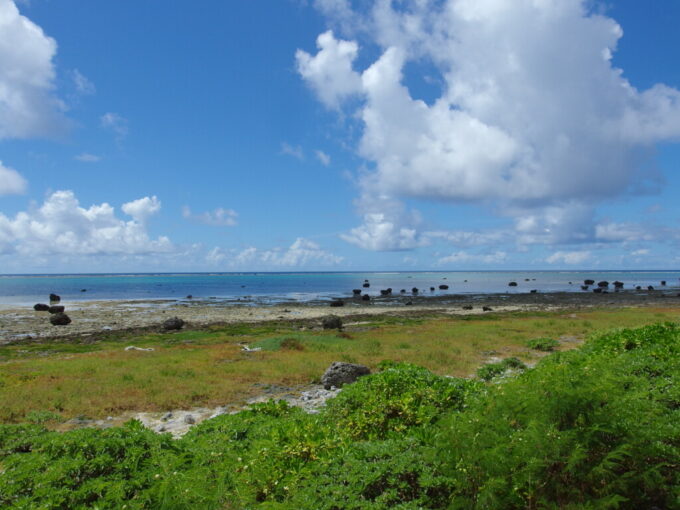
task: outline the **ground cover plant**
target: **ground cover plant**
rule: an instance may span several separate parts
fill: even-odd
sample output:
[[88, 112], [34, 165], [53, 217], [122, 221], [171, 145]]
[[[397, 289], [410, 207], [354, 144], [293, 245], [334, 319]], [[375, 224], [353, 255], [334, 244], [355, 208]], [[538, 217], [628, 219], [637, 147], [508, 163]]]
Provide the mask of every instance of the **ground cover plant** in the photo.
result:
[[[365, 319], [339, 333], [311, 329], [290, 323], [217, 325], [203, 330], [178, 332], [169, 334], [112, 334], [96, 342], [86, 338], [67, 341], [25, 342], [0, 347], [0, 423], [20, 423], [38, 418], [51, 427], [74, 417], [104, 418], [142, 411], [162, 412], [199, 406], [214, 407], [231, 403], [238, 405], [259, 393], [262, 385], [294, 387], [316, 381], [332, 361], [360, 362], [374, 368], [383, 359], [413, 363], [440, 375], [467, 377], [474, 375], [478, 367], [492, 358], [517, 357], [529, 365], [545, 354], [526, 348], [527, 340], [541, 337], [560, 338], [560, 350], [573, 348], [596, 330], [677, 319], [677, 309], [633, 308], [550, 312], [491, 313], [486, 315], [403, 317], [376, 316]], [[252, 347], [273, 344], [274, 348], [251, 353], [242, 352], [242, 343]], [[127, 345], [156, 349], [151, 352], [123, 351]]]
[[348, 387], [320, 413], [312, 416], [282, 403], [270, 402], [238, 414], [221, 416], [198, 425], [179, 441], [147, 431], [135, 422], [109, 430], [82, 430], [64, 433], [51, 432], [40, 425], [0, 425], [0, 506], [4, 508], [118, 508], [217, 509], [243, 508], [310, 509], [466, 508], [491, 509], [560, 508], [680, 509], [680, 327], [672, 322], [593, 335], [581, 348], [544, 356], [535, 367], [493, 383], [435, 375], [430, 370], [403, 362], [387, 362], [377, 365], [377, 372]]

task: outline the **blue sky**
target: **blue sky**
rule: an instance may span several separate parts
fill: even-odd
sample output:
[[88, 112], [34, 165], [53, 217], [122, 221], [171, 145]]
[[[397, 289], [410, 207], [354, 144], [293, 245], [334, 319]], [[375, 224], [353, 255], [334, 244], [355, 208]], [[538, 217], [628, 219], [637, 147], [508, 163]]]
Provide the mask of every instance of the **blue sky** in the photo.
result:
[[679, 4], [673, 0], [604, 2], [523, 0], [456, 0], [406, 1], [280, 0], [187, 3], [149, 2], [0, 1], [0, 273], [44, 272], [443, 269], [677, 268], [679, 260], [680, 68], [677, 64]]

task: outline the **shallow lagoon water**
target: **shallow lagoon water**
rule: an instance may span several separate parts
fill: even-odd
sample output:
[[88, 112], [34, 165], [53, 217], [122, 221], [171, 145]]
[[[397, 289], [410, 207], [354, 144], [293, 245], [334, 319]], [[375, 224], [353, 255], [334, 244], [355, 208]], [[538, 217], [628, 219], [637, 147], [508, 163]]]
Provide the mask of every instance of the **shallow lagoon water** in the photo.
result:
[[[300, 302], [350, 296], [355, 287], [373, 296], [380, 294], [380, 290], [391, 287], [396, 295], [404, 288], [410, 295], [412, 288], [417, 287], [421, 294], [465, 294], [526, 293], [535, 288], [538, 292], [582, 292], [580, 286], [584, 279], [622, 281], [628, 289], [638, 285], [660, 287], [660, 282], [665, 279], [668, 288], [677, 288], [680, 282], [680, 271], [490, 271], [408, 272], [313, 272], [257, 273], [89, 274], [55, 275], [0, 275], [0, 305], [25, 305], [45, 301], [50, 293], [56, 293], [67, 301], [120, 300], [181, 300], [190, 295], [197, 299], [222, 303], [226, 300], [234, 300], [236, 304], [266, 304], [294, 301]], [[444, 291], [437, 289], [443, 283], [450, 288]], [[518, 282], [518, 287], [508, 287], [510, 281]], [[366, 279], [370, 284], [369, 288], [361, 287]], [[435, 293], [430, 292], [430, 287], [435, 287]]]

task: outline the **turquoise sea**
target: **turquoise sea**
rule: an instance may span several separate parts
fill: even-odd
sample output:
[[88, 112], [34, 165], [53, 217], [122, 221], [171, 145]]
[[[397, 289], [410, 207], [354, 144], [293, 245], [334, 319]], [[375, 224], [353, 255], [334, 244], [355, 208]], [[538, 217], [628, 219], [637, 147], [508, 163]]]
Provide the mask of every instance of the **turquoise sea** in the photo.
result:
[[[426, 294], [445, 294], [523, 293], [535, 289], [540, 292], [581, 291], [580, 284], [587, 279], [625, 282], [625, 288], [652, 285], [660, 289], [660, 281], [665, 280], [669, 289], [680, 287], [680, 271], [512, 271], [386, 272], [307, 272], [259, 273], [90, 274], [36, 275], [0, 275], [0, 304], [32, 304], [46, 301], [49, 294], [54, 293], [69, 301], [92, 300], [139, 300], [162, 299], [180, 300], [191, 294], [196, 299], [218, 300], [247, 299], [254, 303], [272, 303], [287, 300], [306, 301], [352, 295], [352, 289], [359, 288], [372, 295], [380, 295], [380, 289], [392, 288], [395, 293], [405, 288], [409, 293], [414, 286]], [[517, 281], [518, 287], [508, 287], [509, 281]], [[449, 285], [449, 290], [438, 290], [441, 284]], [[370, 284], [369, 288], [361, 287], [366, 279]], [[429, 292], [430, 286], [438, 289], [433, 293]]]

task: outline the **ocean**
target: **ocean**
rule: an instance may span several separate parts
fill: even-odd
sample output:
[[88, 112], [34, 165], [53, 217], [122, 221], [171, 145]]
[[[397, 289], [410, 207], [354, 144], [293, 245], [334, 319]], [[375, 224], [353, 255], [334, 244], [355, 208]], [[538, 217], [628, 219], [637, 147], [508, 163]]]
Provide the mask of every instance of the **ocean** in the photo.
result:
[[[445, 272], [420, 271], [416, 272], [300, 272], [262, 273], [181, 273], [113, 274], [15, 275], [0, 275], [0, 305], [27, 305], [47, 301], [50, 293], [56, 293], [67, 301], [114, 300], [181, 300], [190, 295], [195, 299], [218, 300], [246, 299], [256, 304], [265, 304], [292, 300], [301, 302], [336, 297], [352, 296], [352, 289], [358, 288], [371, 295], [379, 295], [381, 289], [392, 288], [395, 294], [404, 289], [410, 293], [414, 286], [426, 295], [457, 294], [524, 293], [534, 289], [540, 292], [582, 292], [580, 286], [584, 279], [622, 281], [627, 289], [651, 285], [658, 289], [662, 280], [667, 282], [667, 288], [680, 288], [680, 271], [451, 271]], [[449, 285], [449, 290], [438, 290], [441, 284]], [[517, 288], [507, 286], [510, 281], [518, 282]], [[369, 288], [361, 287], [366, 280], [371, 284]], [[430, 292], [430, 286], [437, 289], [434, 293]]]

